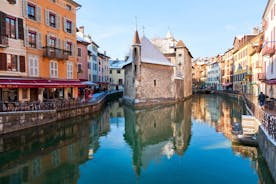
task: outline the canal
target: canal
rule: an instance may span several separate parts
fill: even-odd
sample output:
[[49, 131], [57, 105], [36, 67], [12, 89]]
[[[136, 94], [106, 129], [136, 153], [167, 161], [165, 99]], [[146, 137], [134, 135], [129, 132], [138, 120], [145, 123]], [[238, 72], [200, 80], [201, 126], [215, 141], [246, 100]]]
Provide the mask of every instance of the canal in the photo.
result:
[[0, 183], [8, 184], [19, 183], [65, 184], [112, 183], [120, 184], [139, 183], [213, 183], [243, 183], [274, 183], [258, 148], [237, 145], [232, 143], [231, 122], [239, 122], [242, 114], [246, 113], [242, 102], [235, 99], [210, 95], [198, 95], [185, 102], [173, 105], [137, 110], [122, 106], [117, 102], [110, 103], [100, 112], [91, 116], [78, 117], [73, 119], [2, 136], [0, 140]]

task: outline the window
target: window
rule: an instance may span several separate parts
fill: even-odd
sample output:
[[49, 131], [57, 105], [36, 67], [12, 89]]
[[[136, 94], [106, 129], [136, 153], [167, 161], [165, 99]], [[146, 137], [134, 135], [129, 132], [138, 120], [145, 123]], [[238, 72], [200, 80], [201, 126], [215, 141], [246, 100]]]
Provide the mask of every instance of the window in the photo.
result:
[[29, 40], [29, 46], [32, 48], [36, 48], [36, 32], [31, 31], [30, 30], [28, 34]]
[[56, 38], [54, 37], [50, 37], [49, 40], [49, 44], [47, 44], [51, 47], [55, 48], [56, 46]]
[[12, 55], [8, 54], [7, 57], [7, 71], [18, 71], [18, 57], [16, 55]]
[[154, 86], [156, 86], [156, 80], [154, 80]]
[[117, 70], [117, 74], [120, 74], [121, 72], [121, 70]]
[[66, 20], [66, 32], [71, 33], [72, 33], [72, 22], [70, 20]]
[[78, 73], [81, 73], [82, 71], [82, 67], [81, 63], [78, 63]]
[[81, 48], [78, 48], [78, 56], [81, 57], [82, 56], [82, 52]]
[[119, 81], [119, 85], [122, 85], [123, 83], [123, 79], [119, 79], [118, 83]]
[[110, 74], [112, 74], [112, 70], [110, 70]]
[[50, 77], [53, 78], [57, 78], [58, 76], [58, 63], [56, 62], [52, 62], [54, 61], [50, 62]]
[[56, 28], [56, 15], [52, 13], [49, 14], [50, 22], [50, 26]]
[[6, 17], [6, 33], [9, 38], [13, 38], [16, 39], [16, 18], [12, 17]]
[[72, 11], [70, 10], [72, 9], [70, 5], [66, 4], [66, 8], [68, 11]]
[[28, 62], [29, 68], [28, 66], [29, 70], [29, 76], [36, 77], [40, 76], [39, 75], [39, 65], [38, 58], [36, 57], [29, 57], [28, 61], [29, 63]]
[[67, 52], [68, 50], [69, 54], [70, 55], [72, 56], [72, 42], [68, 42], [67, 40], [66, 44], [66, 48], [65, 48]]
[[67, 79], [73, 79], [73, 63], [71, 62], [67, 62]]
[[28, 10], [28, 18], [34, 20], [36, 20], [35, 11], [35, 5], [28, 3], [27, 12]]

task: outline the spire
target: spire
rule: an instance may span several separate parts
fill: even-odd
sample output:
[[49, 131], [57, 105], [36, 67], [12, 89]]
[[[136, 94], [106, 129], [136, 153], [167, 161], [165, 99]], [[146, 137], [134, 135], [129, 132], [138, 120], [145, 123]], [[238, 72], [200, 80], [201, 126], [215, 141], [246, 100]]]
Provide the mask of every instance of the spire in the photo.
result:
[[139, 37], [138, 31], [136, 29], [133, 40], [133, 45], [140, 45], [141, 43]]
[[186, 47], [182, 40], [179, 40], [176, 46], [176, 47], [180, 48], [178, 47], [183, 48], [181, 47]]
[[169, 30], [166, 35], [166, 38], [173, 38], [173, 36], [171, 32], [169, 31], [171, 30]]

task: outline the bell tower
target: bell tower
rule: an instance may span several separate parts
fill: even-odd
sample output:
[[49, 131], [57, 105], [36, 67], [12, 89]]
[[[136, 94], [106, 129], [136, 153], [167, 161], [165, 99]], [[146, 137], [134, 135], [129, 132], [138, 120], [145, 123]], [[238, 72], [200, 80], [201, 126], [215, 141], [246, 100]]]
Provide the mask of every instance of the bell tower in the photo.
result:
[[132, 65], [132, 69], [134, 76], [135, 80], [140, 80], [140, 75], [141, 59], [141, 42], [139, 36], [138, 31], [136, 30], [134, 35], [132, 47], [132, 56], [133, 60]]

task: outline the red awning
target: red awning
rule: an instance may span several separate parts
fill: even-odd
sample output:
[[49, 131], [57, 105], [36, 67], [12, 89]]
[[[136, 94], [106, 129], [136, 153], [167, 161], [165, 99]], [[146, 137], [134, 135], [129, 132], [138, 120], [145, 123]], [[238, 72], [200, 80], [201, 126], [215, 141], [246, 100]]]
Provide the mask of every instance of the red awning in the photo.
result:
[[60, 88], [79, 87], [84, 87], [87, 85], [83, 85], [79, 80], [54, 80], [36, 79], [0, 79], [0, 88]]
[[276, 79], [274, 80], [266, 80], [265, 83], [268, 84], [276, 84]]

